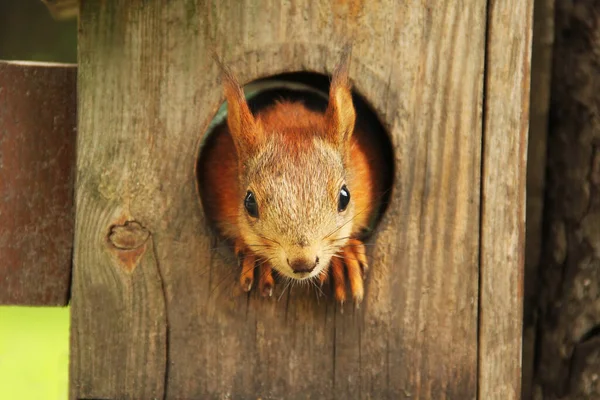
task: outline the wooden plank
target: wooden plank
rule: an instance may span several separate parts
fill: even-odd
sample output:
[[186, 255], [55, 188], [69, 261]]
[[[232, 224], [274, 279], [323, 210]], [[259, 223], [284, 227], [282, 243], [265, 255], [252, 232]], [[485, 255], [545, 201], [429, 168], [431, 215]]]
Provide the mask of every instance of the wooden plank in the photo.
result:
[[[110, 12], [95, 14], [97, 3], [87, 2], [89, 13], [81, 20], [79, 59], [79, 120], [76, 198], [75, 243], [71, 311], [70, 395], [71, 399], [152, 399], [164, 397], [167, 366], [167, 327], [164, 290], [157, 256], [156, 235], [162, 234], [144, 214], [165, 206], [159, 203], [148, 204], [150, 190], [156, 199], [161, 199], [155, 168], [147, 157], [152, 154], [152, 140], [160, 141], [164, 132], [159, 120], [152, 117], [155, 97], [145, 91], [157, 88], [151, 85], [145, 86], [143, 81], [152, 82], [153, 66], [159, 69], [161, 64], [152, 62], [139, 52], [123, 58], [121, 43], [111, 41], [124, 32], [123, 20]], [[95, 31], [91, 18], [108, 23], [111, 29]], [[96, 35], [105, 38], [106, 43], [95, 41]], [[141, 62], [145, 67], [144, 74], [138, 74]], [[128, 81], [127, 77], [135, 75], [140, 79]], [[115, 6], [106, 1], [105, 6]], [[131, 96], [140, 96], [135, 101]]]
[[0, 304], [25, 305], [66, 305], [69, 300], [74, 217], [73, 200], [73, 188], [75, 160], [76, 118], [76, 69], [74, 65], [34, 63], [0, 62], [0, 288]]
[[487, 43], [482, 188], [479, 343], [479, 399], [519, 399], [521, 394], [521, 355], [524, 259], [525, 245], [525, 199], [531, 44], [532, 26], [532, 3], [516, 0], [505, 2], [490, 2], [488, 12], [488, 38]]
[[[402, 3], [390, 0], [376, 2], [276, 1], [145, 2], [108, 0], [103, 2], [83, 2], [80, 12], [80, 128], [77, 189], [77, 212], [72, 331], [72, 397], [123, 398], [147, 397], [141, 385], [125, 386], [125, 377], [155, 384], [157, 396], [164, 388], [167, 398], [403, 398], [474, 399], [477, 394], [477, 316], [481, 130], [486, 11], [484, 1], [464, 0], [459, 8], [454, 1]], [[231, 295], [238, 271], [233, 258], [214, 250], [219, 246], [206, 226], [196, 189], [194, 168], [202, 135], [222, 98], [217, 68], [207, 55], [213, 45], [243, 82], [285, 71], [306, 70], [329, 74], [337, 61], [341, 45], [352, 37], [355, 46], [350, 75], [357, 89], [370, 101], [391, 136], [396, 160], [396, 181], [389, 210], [370, 249], [371, 268], [364, 307], [341, 314], [330, 296], [318, 298], [312, 293], [297, 288], [281, 297], [281, 284], [272, 299]], [[110, 227], [133, 219], [148, 231], [154, 255], [126, 275], [106, 243]], [[168, 326], [168, 374], [157, 354], [164, 350], [163, 327]], [[150, 366], [133, 357], [134, 350], [149, 353]], [[143, 291], [145, 298], [131, 295]]]

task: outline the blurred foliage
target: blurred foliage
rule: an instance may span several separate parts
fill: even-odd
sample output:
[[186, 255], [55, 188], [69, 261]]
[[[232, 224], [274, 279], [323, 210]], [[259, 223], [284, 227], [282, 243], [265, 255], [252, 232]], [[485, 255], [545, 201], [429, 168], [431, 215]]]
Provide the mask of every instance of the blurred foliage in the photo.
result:
[[66, 21], [55, 21], [46, 7], [40, 0], [0, 0], [0, 59], [76, 63], [77, 59], [77, 20], [73, 19]]
[[69, 313], [67, 308], [53, 307], [13, 307], [1, 306], [0, 311], [0, 399], [13, 400], [68, 400], [69, 323]]

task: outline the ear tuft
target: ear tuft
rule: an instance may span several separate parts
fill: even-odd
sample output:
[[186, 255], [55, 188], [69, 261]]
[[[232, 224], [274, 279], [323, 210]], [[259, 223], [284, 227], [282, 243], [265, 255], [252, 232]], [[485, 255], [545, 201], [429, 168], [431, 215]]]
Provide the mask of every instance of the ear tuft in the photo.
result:
[[341, 58], [333, 73], [329, 96], [329, 104], [326, 112], [327, 128], [327, 137], [331, 142], [343, 148], [348, 146], [353, 132], [356, 118], [352, 98], [351, 89], [349, 81], [349, 69], [352, 46], [347, 44], [343, 49]]
[[237, 80], [229, 68], [222, 63], [218, 58], [214, 57], [221, 71], [221, 77], [225, 96], [227, 103], [227, 121], [230, 133], [235, 144], [238, 156], [247, 155], [257, 149], [261, 138], [261, 131], [259, 125], [250, 111], [242, 89]]

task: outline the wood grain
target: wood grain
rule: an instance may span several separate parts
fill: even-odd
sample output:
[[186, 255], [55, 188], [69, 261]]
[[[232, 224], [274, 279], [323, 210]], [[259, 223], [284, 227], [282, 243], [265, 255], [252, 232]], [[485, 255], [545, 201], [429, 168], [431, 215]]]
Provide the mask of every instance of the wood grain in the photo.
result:
[[[162, 233], [139, 209], [151, 213], [160, 211], [161, 190], [156, 177], [156, 168], [160, 163], [153, 164], [150, 155], [159, 156], [153, 152], [153, 141], [159, 142], [166, 133], [155, 113], [158, 102], [156, 74], [162, 64], [154, 60], [152, 49], [141, 48], [142, 38], [115, 41], [128, 30], [123, 17], [110, 1], [103, 4], [108, 9], [100, 10], [97, 3], [87, 2], [81, 20], [79, 48], [79, 122], [76, 197], [75, 243], [71, 311], [70, 397], [74, 399], [152, 399], [164, 397], [167, 366], [167, 320], [164, 284], [156, 240]], [[135, 27], [136, 19], [133, 14], [128, 23]], [[111, 28], [96, 26], [101, 21]], [[158, 203], [144, 203], [156, 198]]]
[[73, 191], [74, 181], [76, 138], [76, 70], [75, 65], [34, 63], [0, 62], [0, 304], [23, 305], [46, 305], [65, 306], [69, 300], [71, 277], [71, 257], [73, 245], [74, 211]]
[[525, 200], [530, 70], [532, 24], [532, 3], [515, 0], [506, 2], [491, 2], [488, 11], [488, 29], [487, 44], [482, 185], [479, 343], [479, 399], [519, 399], [521, 395], [521, 355], [524, 259], [525, 243]]
[[[103, 2], [83, 2], [80, 12], [80, 135], [78, 145], [77, 206], [75, 270], [73, 287], [71, 397], [132, 398], [166, 395], [169, 399], [218, 398], [398, 398], [475, 399], [477, 395], [479, 249], [483, 82], [486, 30], [486, 2], [474, 0], [425, 2], [361, 1], [178, 1], [173, 2], [108, 0]], [[207, 227], [197, 192], [194, 167], [204, 131], [222, 100], [217, 68], [208, 56], [214, 47], [243, 82], [287, 71], [331, 72], [344, 42], [354, 42], [354, 56], [350, 74], [357, 90], [371, 103], [390, 135], [395, 154], [396, 177], [391, 204], [370, 247], [371, 269], [363, 308], [339, 310], [328, 292], [319, 298], [312, 290], [278, 288], [272, 300], [237, 295], [234, 289], [238, 270], [233, 259]], [[123, 257], [106, 243], [111, 227], [133, 220], [150, 233], [145, 251], [134, 268], [123, 268]], [[507, 206], [496, 211], [501, 220], [512, 218], [516, 209]], [[505, 261], [485, 258], [488, 268], [499, 269]], [[509, 276], [519, 273], [516, 264], [510, 264]], [[500, 315], [513, 317], [512, 310], [498, 310]]]

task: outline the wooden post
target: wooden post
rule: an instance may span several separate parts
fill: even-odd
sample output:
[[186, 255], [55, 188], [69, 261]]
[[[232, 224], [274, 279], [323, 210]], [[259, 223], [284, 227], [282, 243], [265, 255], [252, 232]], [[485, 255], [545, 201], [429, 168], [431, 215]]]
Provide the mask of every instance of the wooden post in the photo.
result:
[[484, 135], [483, 139], [480, 272], [479, 359], [479, 399], [519, 399], [521, 395], [521, 350], [523, 305], [524, 293], [523, 281], [525, 248], [525, 199], [529, 110], [529, 91], [533, 3], [517, 0], [489, 3], [486, 68]]
[[65, 306], [69, 300], [74, 217], [73, 201], [76, 137], [76, 69], [74, 65], [35, 63], [0, 62], [0, 304]]
[[[394, 398], [477, 399], [495, 399], [519, 398], [520, 320], [521, 289], [525, 143], [531, 11], [528, 5], [511, 8], [478, 0], [401, 3], [393, 0], [336, 2], [172, 2], [111, 0], [81, 3], [79, 44], [79, 129], [76, 201], [77, 206], [72, 311], [71, 398]], [[313, 292], [290, 290], [280, 299], [281, 285], [271, 300], [231, 295], [237, 272], [234, 261], [214, 249], [217, 244], [207, 228], [196, 188], [194, 167], [205, 128], [223, 99], [217, 69], [209, 55], [214, 47], [243, 82], [283, 72], [305, 70], [328, 74], [335, 65], [342, 45], [350, 39], [355, 44], [350, 75], [357, 89], [372, 105], [388, 131], [395, 150], [396, 174], [391, 204], [370, 247], [371, 269], [364, 306], [341, 314], [331, 297], [318, 299]], [[502, 321], [500, 334], [491, 331], [493, 322]], [[500, 362], [496, 373], [485, 362]]]

